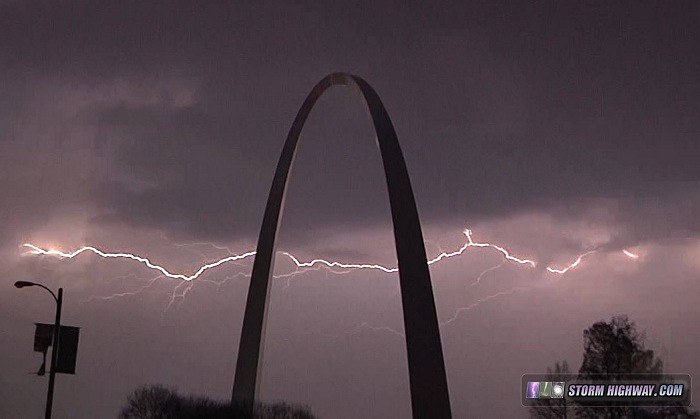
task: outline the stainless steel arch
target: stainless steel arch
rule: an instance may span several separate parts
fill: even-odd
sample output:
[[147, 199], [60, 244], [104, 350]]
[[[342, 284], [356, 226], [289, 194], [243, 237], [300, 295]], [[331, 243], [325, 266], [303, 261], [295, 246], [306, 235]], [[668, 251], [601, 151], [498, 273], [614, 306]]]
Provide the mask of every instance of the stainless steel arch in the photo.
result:
[[367, 82], [356, 76], [343, 73], [333, 73], [322, 79], [311, 91], [302, 105], [290, 129], [279, 160], [270, 191], [259, 236], [244, 316], [231, 401], [252, 405], [257, 394], [258, 376], [261, 364], [263, 340], [271, 276], [275, 254], [275, 244], [284, 203], [288, 177], [294, 158], [301, 131], [316, 101], [330, 87], [336, 85], [350, 85], [359, 89], [369, 110], [376, 132], [388, 188], [398, 262], [407, 352], [412, 410], [414, 418], [451, 418], [451, 410], [437, 315], [419, 218], [405, 162], [390, 118], [378, 95]]

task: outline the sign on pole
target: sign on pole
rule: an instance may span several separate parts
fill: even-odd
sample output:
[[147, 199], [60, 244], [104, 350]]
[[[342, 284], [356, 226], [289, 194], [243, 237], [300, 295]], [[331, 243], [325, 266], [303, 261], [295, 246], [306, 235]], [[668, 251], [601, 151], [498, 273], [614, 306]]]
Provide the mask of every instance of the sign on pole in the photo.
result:
[[[65, 326], [61, 325], [59, 329], [59, 334], [55, 373], [71, 374], [75, 374], [75, 370], [77, 358], [77, 351], [79, 339], [79, 327]], [[46, 353], [48, 349], [52, 344], [54, 325], [52, 324], [35, 323], [36, 327], [34, 343], [34, 351], [44, 353], [44, 363], [40, 369], [38, 374], [43, 375], [45, 368]]]

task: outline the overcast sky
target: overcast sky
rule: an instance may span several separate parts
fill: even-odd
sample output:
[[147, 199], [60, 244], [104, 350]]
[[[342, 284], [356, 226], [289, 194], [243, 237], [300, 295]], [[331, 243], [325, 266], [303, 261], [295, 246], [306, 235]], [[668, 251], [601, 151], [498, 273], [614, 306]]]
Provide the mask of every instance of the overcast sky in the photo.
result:
[[[14, 289], [15, 280], [33, 280], [65, 291], [63, 323], [81, 327], [76, 376], [58, 375], [54, 408], [55, 418], [116, 417], [130, 391], [143, 384], [158, 383], [223, 400], [229, 399], [252, 258], [210, 269], [191, 282], [168, 278], [132, 259], [105, 259], [88, 252], [72, 259], [27, 254], [23, 243], [70, 252], [85, 246], [143, 256], [173, 273], [192, 275], [204, 264], [253, 250], [277, 159], [298, 107], [316, 82], [332, 71], [360, 75], [378, 91], [396, 127], [414, 189], [429, 257], [459, 249], [467, 240], [462, 231], [472, 229], [474, 242], [497, 244], [537, 266], [507, 262], [496, 248], [471, 248], [431, 266], [454, 417], [526, 417], [520, 402], [520, 375], [540, 372], [564, 359], [577, 370], [583, 355], [582, 330], [595, 322], [625, 313], [647, 332], [647, 345], [665, 361], [665, 371], [698, 375], [700, 272], [700, 5], [694, 1], [464, 1], [449, 3], [398, 2], [246, 2], [0, 1], [0, 356], [0, 417], [39, 417], [44, 408], [47, 377], [36, 377], [42, 355], [33, 352], [33, 322], [52, 322], [55, 307], [42, 289]], [[322, 418], [401, 418], [410, 416], [408, 376], [397, 275], [362, 268], [334, 273], [322, 267], [293, 276], [294, 262], [279, 254], [272, 289], [263, 365], [261, 399], [303, 402]], [[290, 183], [278, 248], [306, 261], [315, 259], [396, 266], [386, 187], [371, 122], [352, 88], [335, 87], [322, 97], [306, 125]], [[596, 248], [565, 275], [548, 272], [546, 267], [562, 269]]]

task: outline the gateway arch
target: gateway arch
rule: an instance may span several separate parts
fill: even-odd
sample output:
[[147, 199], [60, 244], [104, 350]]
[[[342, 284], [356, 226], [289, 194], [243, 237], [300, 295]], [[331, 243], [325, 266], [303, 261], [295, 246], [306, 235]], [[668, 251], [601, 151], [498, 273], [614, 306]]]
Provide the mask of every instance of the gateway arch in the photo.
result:
[[359, 90], [369, 111], [375, 129], [388, 188], [398, 265], [407, 353], [412, 411], [414, 418], [451, 418], [450, 403], [440, 335], [431, 281], [419, 218], [409, 177], [396, 134], [389, 116], [378, 95], [368, 83], [359, 77], [343, 73], [332, 73], [316, 84], [303, 103], [290, 129], [277, 166], [266, 205], [250, 282], [243, 322], [233, 388], [232, 401], [242, 403], [251, 408], [256, 398], [262, 354], [262, 347], [270, 289], [270, 282], [276, 250], [275, 245], [283, 209], [289, 174], [293, 163], [300, 135], [311, 110], [321, 95], [332, 86], [347, 85]]

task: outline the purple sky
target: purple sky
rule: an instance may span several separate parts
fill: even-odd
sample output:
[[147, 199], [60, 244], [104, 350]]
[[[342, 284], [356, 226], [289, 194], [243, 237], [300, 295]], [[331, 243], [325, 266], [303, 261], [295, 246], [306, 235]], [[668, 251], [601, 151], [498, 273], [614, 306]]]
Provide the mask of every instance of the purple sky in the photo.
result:
[[[582, 329], [618, 314], [626, 314], [647, 332], [647, 345], [664, 360], [666, 371], [699, 376], [700, 308], [700, 117], [700, 6], [694, 1], [545, 2], [473, 1], [428, 5], [408, 2], [308, 2], [304, 5], [208, 2], [207, 6], [181, 1], [4, 1], [0, 1], [0, 191], [0, 418], [40, 417], [44, 407], [47, 378], [35, 376], [42, 357], [32, 351], [33, 322], [52, 322], [54, 308], [48, 295], [36, 289], [15, 290], [15, 280], [34, 280], [65, 291], [64, 324], [82, 327], [76, 376], [57, 376], [55, 418], [116, 417], [129, 392], [141, 384], [158, 383], [224, 400], [229, 397], [252, 258], [210, 269], [192, 282], [156, 277], [159, 273], [129, 259], [104, 259], [88, 252], [71, 260], [24, 254], [23, 243], [70, 252], [86, 245], [143, 256], [175, 273], [192, 274], [203, 265], [233, 254], [253, 250], [276, 161], [297, 109], [312, 86], [330, 71], [357, 73], [375, 87], [393, 119], [413, 183], [429, 257], [458, 249], [466, 242], [463, 229], [473, 229], [473, 241], [494, 243], [536, 263], [536, 268], [504, 261], [495, 248], [473, 248], [431, 266], [454, 417], [527, 417], [520, 403], [520, 375], [540, 372], [564, 359], [576, 370], [582, 361]], [[397, 274], [358, 269], [334, 273], [321, 268], [273, 281], [263, 364], [261, 398], [306, 403], [322, 418], [402, 418], [410, 415], [407, 368]], [[388, 198], [371, 124], [354, 91], [335, 87], [320, 100], [304, 131], [288, 195], [278, 248], [306, 261], [317, 259], [395, 266]], [[562, 276], [547, 271], [546, 267], [563, 268], [591, 249], [599, 249]], [[279, 254], [275, 274], [287, 275], [295, 269], [289, 258]], [[622, 254], [624, 248], [640, 256], [635, 260]]]

